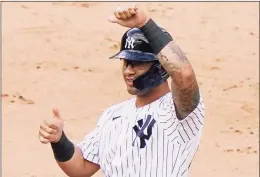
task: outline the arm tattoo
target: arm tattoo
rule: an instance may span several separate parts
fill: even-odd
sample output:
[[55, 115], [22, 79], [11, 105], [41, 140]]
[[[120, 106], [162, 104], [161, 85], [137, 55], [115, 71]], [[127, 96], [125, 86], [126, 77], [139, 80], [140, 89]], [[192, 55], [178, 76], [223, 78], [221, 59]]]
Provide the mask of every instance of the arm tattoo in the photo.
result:
[[186, 57], [177, 44], [172, 40], [158, 55], [159, 60], [162, 65], [166, 71], [171, 75], [172, 81], [171, 85], [173, 98], [175, 106], [178, 119], [183, 119], [195, 109], [199, 102], [200, 95], [199, 94], [199, 90], [195, 74], [190, 63]]

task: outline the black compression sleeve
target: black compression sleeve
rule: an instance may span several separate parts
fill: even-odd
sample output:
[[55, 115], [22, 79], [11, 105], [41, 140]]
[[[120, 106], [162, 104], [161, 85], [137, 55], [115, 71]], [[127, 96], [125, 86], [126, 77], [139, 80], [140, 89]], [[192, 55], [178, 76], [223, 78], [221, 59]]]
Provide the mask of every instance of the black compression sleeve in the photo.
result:
[[155, 53], [156, 54], [158, 54], [169, 42], [173, 40], [170, 34], [169, 33], [165, 33], [152, 19], [148, 19], [150, 20], [143, 26], [140, 29], [149, 42]]
[[62, 135], [59, 141], [55, 143], [51, 143], [51, 146], [53, 150], [54, 155], [56, 160], [60, 162], [64, 162], [70, 160], [74, 154], [75, 148], [74, 144], [70, 141], [69, 140], [66, 136], [64, 132], [62, 132]]

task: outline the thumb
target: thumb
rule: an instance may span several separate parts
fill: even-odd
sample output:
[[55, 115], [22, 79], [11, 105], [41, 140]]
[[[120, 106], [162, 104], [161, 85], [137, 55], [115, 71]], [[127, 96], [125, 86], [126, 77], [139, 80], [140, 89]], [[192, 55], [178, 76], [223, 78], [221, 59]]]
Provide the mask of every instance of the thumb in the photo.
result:
[[60, 112], [58, 108], [57, 107], [53, 107], [53, 113], [55, 118], [61, 119]]

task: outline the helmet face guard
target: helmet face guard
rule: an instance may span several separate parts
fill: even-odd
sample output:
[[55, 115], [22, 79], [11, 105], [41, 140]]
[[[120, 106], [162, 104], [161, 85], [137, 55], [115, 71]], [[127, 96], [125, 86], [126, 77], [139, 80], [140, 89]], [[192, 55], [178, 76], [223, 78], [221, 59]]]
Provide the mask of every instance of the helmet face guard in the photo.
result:
[[162, 67], [160, 63], [158, 62], [154, 64], [153, 64], [151, 68], [145, 73], [139, 76], [133, 80], [133, 83], [134, 87], [141, 91], [148, 89], [151, 89], [156, 87], [164, 82], [168, 79], [169, 75]]
[[159, 85], [167, 80], [169, 76], [167, 72], [164, 69], [159, 62], [156, 54], [155, 54], [148, 41], [143, 34], [138, 28], [133, 28], [124, 33], [124, 34], [121, 40], [121, 46], [120, 51], [111, 57], [109, 58], [112, 59], [122, 59], [135, 61], [146, 62], [155, 62], [149, 70], [145, 73], [138, 77], [134, 79], [133, 83], [134, 87], [141, 91], [153, 88]]

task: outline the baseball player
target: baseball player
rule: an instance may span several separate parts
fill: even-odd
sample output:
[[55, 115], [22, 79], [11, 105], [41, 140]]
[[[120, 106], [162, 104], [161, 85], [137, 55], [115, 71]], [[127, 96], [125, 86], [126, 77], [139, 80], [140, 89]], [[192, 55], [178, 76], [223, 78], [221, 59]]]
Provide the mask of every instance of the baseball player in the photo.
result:
[[[169, 33], [164, 29], [158, 26], [144, 9], [139, 4], [133, 7], [121, 8], [117, 8], [114, 13], [109, 19], [110, 22], [129, 28], [122, 37], [121, 42], [121, 50], [110, 58], [122, 60], [122, 72], [128, 93], [136, 96], [119, 104], [116, 104], [106, 109], [98, 120], [97, 125], [82, 141], [77, 144], [73, 144], [67, 137], [63, 129], [63, 120], [57, 108], [53, 109], [54, 118], [45, 120], [40, 127], [39, 134], [40, 143], [50, 143], [57, 163], [60, 167], [68, 176], [75, 177], [86, 177], [91, 176], [101, 169], [106, 177], [187, 177], [189, 172], [190, 165], [199, 145], [204, 119], [204, 103], [202, 97], [192, 66], [185, 55]], [[167, 79], [171, 77], [171, 84], [168, 84]]]

